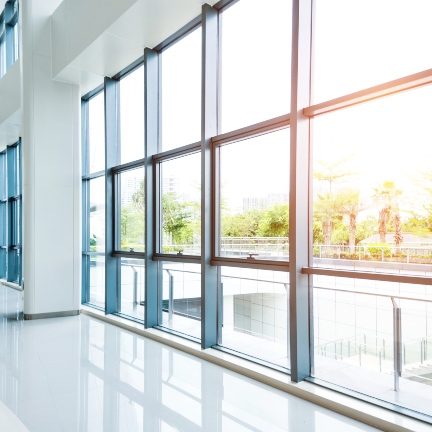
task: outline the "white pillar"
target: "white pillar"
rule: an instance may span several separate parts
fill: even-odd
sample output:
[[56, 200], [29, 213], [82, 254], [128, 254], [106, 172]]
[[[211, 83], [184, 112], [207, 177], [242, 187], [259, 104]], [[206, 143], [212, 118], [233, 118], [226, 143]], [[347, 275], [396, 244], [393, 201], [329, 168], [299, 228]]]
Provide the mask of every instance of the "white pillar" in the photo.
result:
[[80, 91], [77, 85], [53, 81], [51, 77], [51, 28], [50, 19], [52, 3], [45, 0], [26, 0], [20, 2], [22, 45], [21, 51], [22, 109], [23, 197], [24, 293], [24, 313], [26, 318], [75, 314], [80, 308], [81, 264], [81, 212], [80, 191], [81, 187], [80, 146]]

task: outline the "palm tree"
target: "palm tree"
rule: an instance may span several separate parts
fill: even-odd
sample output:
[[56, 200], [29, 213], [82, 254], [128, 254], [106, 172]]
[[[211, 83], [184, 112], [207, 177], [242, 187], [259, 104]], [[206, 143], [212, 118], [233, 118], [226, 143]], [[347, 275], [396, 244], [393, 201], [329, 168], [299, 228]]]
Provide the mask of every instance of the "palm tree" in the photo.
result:
[[401, 233], [400, 219], [398, 203], [398, 197], [402, 194], [402, 190], [396, 189], [394, 181], [385, 181], [375, 189], [374, 187], [375, 192], [374, 197], [382, 206], [379, 212], [378, 230], [380, 235], [380, 242], [385, 243], [386, 241], [387, 225], [392, 213], [395, 215], [394, 219], [396, 235], [395, 238], [396, 247], [398, 248], [403, 239]]
[[360, 191], [357, 189], [345, 189], [341, 194], [340, 199], [341, 203], [341, 207], [340, 209], [342, 213], [348, 216], [349, 220], [349, 245], [351, 254], [355, 253], [356, 238], [357, 228], [357, 217], [359, 213], [367, 208], [370, 204], [364, 200], [360, 200]]

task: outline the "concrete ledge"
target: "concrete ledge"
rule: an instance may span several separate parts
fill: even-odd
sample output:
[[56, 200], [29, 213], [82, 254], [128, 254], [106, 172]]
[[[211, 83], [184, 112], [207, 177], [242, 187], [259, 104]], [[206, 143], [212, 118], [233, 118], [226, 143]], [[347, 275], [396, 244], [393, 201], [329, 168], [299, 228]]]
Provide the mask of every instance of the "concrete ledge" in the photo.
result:
[[42, 319], [51, 318], [62, 317], [75, 316], [80, 314], [80, 310], [71, 310], [73, 311], [68, 311], [52, 312], [48, 313], [30, 314], [24, 314], [24, 320], [29, 320]]
[[23, 287], [18, 284], [13, 283], [5, 281], [0, 281], [0, 284], [6, 287], [14, 289], [18, 291], [23, 291], [24, 289]]
[[280, 372], [216, 349], [201, 349], [200, 344], [157, 329], [144, 329], [144, 325], [113, 315], [106, 315], [101, 311], [83, 305], [81, 311], [84, 314], [153, 340], [215, 364], [248, 377], [316, 404], [382, 430], [400, 432], [416, 431], [421, 432], [431, 431], [431, 425], [381, 407], [308, 382], [294, 383], [287, 374]]

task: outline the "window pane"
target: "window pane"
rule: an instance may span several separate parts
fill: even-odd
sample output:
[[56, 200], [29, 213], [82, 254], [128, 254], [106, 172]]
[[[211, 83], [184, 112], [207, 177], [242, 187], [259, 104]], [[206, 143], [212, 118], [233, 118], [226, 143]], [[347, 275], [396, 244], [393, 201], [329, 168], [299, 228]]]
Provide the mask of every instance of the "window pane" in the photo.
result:
[[119, 230], [120, 236], [120, 250], [127, 251], [144, 252], [144, 222], [145, 196], [144, 173], [144, 168], [136, 169], [120, 173], [118, 176], [120, 195], [120, 201], [119, 205], [120, 209], [121, 226]]
[[162, 108], [162, 131], [161, 142], [163, 151], [168, 150], [196, 142], [201, 140], [201, 52], [202, 40], [201, 29], [200, 27], [164, 51], [161, 55], [162, 75], [162, 96], [161, 100]]
[[[314, 317], [314, 350], [315, 376], [331, 383], [401, 406], [432, 415], [431, 375], [432, 371], [432, 340], [431, 331], [432, 303], [427, 302], [395, 299], [397, 306], [401, 308], [402, 352], [402, 373], [399, 392], [394, 392], [394, 351], [393, 306], [391, 298], [357, 293], [362, 291], [388, 295], [415, 296], [432, 300], [430, 286], [321, 276], [313, 276], [314, 287], [313, 305]], [[337, 292], [319, 287], [356, 290], [356, 293]]]
[[161, 163], [161, 176], [162, 182], [161, 186], [162, 204], [161, 212], [162, 216], [162, 253], [182, 253], [188, 255], [201, 255], [201, 192], [200, 188], [201, 180], [200, 176], [201, 172], [200, 168], [201, 158], [200, 152], [194, 154]]
[[314, 31], [314, 103], [320, 102], [431, 68], [432, 58], [429, 54], [432, 35], [432, 27], [429, 22], [432, 11], [432, 3], [428, 0], [399, 1], [389, 0], [374, 1], [318, 0], [316, 4]]
[[90, 250], [97, 252], [104, 252], [105, 248], [105, 177], [103, 176], [90, 181], [90, 216], [89, 220], [90, 228]]
[[89, 147], [88, 152], [90, 173], [101, 171], [105, 169], [105, 128], [104, 105], [104, 92], [101, 93], [89, 100]]
[[221, 219], [220, 256], [237, 257], [247, 257], [250, 253], [257, 259], [288, 260], [288, 235], [289, 231], [288, 212], [289, 178], [289, 128], [279, 131], [220, 147], [220, 209]]
[[432, 135], [432, 87], [428, 86], [359, 105], [315, 118], [313, 123], [314, 151], [313, 168], [314, 172], [313, 217], [314, 265], [323, 267], [350, 268], [369, 271], [382, 271], [396, 273], [424, 274], [428, 264], [432, 263], [432, 147], [430, 143]]
[[264, 2], [257, 0], [239, 1], [221, 14], [222, 35], [221, 43], [221, 117], [220, 132], [226, 132], [278, 116], [290, 113], [291, 49], [291, 18], [292, 2], [288, 0], [268, 0]]
[[120, 120], [121, 142], [121, 164], [144, 158], [144, 66], [143, 65], [120, 81]]
[[287, 342], [288, 332], [288, 293], [289, 273], [262, 270], [244, 269], [229, 267], [221, 267], [222, 280], [223, 312], [222, 341], [220, 345], [262, 360], [288, 368], [290, 367]]
[[198, 264], [174, 263], [163, 263], [161, 266], [161, 290], [162, 310], [160, 314], [160, 325], [199, 339], [201, 338], [201, 266]]
[[90, 294], [89, 299], [89, 303], [96, 305], [105, 309], [105, 260], [104, 256], [100, 256], [92, 255], [90, 258], [89, 275], [90, 273], [89, 282], [89, 290]]
[[121, 258], [121, 273], [120, 302], [120, 307], [119, 312], [140, 320], [144, 320], [144, 272], [144, 260]]

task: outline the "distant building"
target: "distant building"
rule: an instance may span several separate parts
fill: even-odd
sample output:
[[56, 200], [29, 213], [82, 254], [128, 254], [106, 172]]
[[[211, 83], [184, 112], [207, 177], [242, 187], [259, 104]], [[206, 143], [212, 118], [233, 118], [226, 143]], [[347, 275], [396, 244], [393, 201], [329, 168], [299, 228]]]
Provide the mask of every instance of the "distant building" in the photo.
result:
[[243, 197], [243, 211], [248, 211], [246, 210], [265, 208], [270, 207], [278, 203], [288, 203], [289, 195], [287, 194], [282, 194], [269, 194], [265, 197]]
[[124, 177], [121, 181], [121, 201], [122, 205], [126, 205], [132, 203], [133, 196], [136, 191], [140, 188], [140, 184], [142, 180], [142, 178], [132, 177]]

